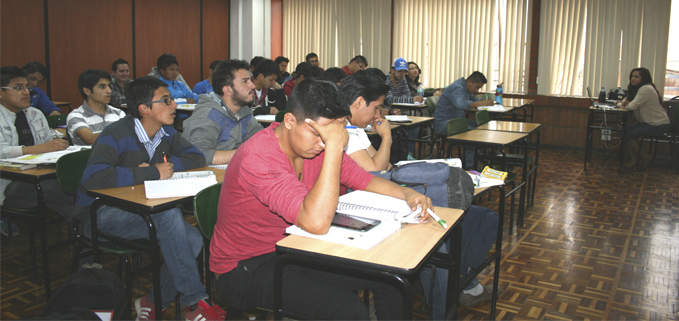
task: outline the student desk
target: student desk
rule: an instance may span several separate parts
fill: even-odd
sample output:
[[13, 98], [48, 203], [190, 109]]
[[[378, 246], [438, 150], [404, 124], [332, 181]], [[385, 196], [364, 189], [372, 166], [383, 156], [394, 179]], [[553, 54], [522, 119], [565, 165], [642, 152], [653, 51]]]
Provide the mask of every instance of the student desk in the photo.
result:
[[[520, 108], [523, 112], [521, 116], [524, 118], [520, 121], [527, 122], [529, 117], [531, 122], [533, 121], [534, 108], [534, 104], [535, 100], [531, 99], [504, 98], [503, 99], [503, 105], [506, 107], [513, 107], [514, 109], [512, 112], [513, 120], [517, 120], [516, 116], [517, 116], [515, 111]], [[528, 107], [530, 107], [530, 113], [528, 113]]]
[[541, 123], [512, 122], [513, 121], [489, 121], [491, 122], [475, 128], [481, 130], [489, 130], [509, 132], [524, 133], [531, 135], [535, 132], [536, 134], [536, 145], [535, 147], [536, 153], [534, 161], [534, 165], [529, 174], [533, 176], [533, 183], [529, 189], [530, 195], [528, 206], [533, 206], [536, 188], [537, 168], [538, 168], [539, 152], [541, 133], [540, 129]]
[[522, 162], [522, 180], [518, 185], [507, 194], [514, 194], [520, 187], [521, 191], [520, 197], [517, 223], [522, 227], [526, 201], [526, 195], [525, 186], [527, 182], [528, 168], [528, 134], [524, 133], [505, 132], [488, 130], [475, 129], [470, 131], [447, 137], [450, 145], [454, 144], [469, 145], [477, 147], [498, 149], [502, 155], [497, 160], [504, 165], [503, 159], [506, 157], [505, 148], [520, 141], [524, 152]]
[[619, 133], [620, 142], [619, 155], [619, 172], [621, 172], [623, 167], [622, 167], [624, 155], [624, 144], [622, 144], [622, 139], [630, 116], [632, 112], [626, 109], [620, 109], [616, 108], [610, 109], [605, 109], [594, 107], [590, 107], [589, 110], [586, 139], [584, 169], [586, 171], [588, 162], [591, 161], [593, 145], [592, 141], [595, 129], [602, 130], [604, 129]]
[[[450, 275], [459, 275], [459, 266], [461, 239], [461, 224], [462, 210], [434, 207], [435, 213], [448, 223], [448, 229], [444, 229], [431, 218], [424, 224], [408, 224], [369, 250], [293, 235], [287, 236], [276, 244], [277, 252], [283, 253], [276, 264], [274, 275], [274, 320], [280, 320], [285, 315], [295, 318], [310, 317], [286, 310], [282, 306], [282, 272], [285, 265], [310, 265], [323, 268], [340, 269], [366, 276], [394, 279], [400, 286], [404, 295], [404, 315], [406, 320], [412, 320], [413, 308], [413, 297], [411, 285], [407, 277], [415, 274], [448, 236], [452, 235], [453, 240], [452, 263]], [[448, 278], [448, 314], [456, 315], [459, 292], [459, 278]]]
[[389, 105], [391, 108], [402, 109], [408, 110], [410, 116], [414, 116], [419, 112], [419, 116], [423, 116], [423, 109], [427, 109], [427, 105], [423, 102], [424, 103], [393, 103]]
[[[149, 215], [168, 210], [193, 199], [193, 196], [155, 199], [147, 199], [145, 194], [144, 183], [130, 186], [109, 188], [94, 190], [87, 190], [87, 194], [96, 200], [91, 206], [90, 221], [92, 228], [92, 248], [95, 254], [95, 262], [101, 262], [98, 252], [98, 248], [99, 238], [110, 240], [128, 247], [140, 250], [146, 250], [150, 253], [153, 270], [152, 273], [156, 311], [162, 311], [161, 303], [160, 282], [160, 250], [157, 239], [155, 225]], [[140, 215], [146, 223], [149, 229], [149, 246], [154, 248], [141, 248], [138, 243], [118, 237], [114, 235], [97, 230], [97, 220], [91, 218], [96, 218], [96, 213], [101, 205], [115, 206], [130, 212]], [[223, 182], [225, 170], [218, 169], [210, 167], [203, 167], [189, 171], [213, 171], [216, 176], [218, 182]], [[156, 318], [160, 319], [159, 313]]]
[[[49, 282], [50, 279], [49, 274], [47, 252], [49, 249], [46, 238], [45, 231], [45, 209], [43, 195], [43, 191], [40, 182], [49, 179], [56, 179], [56, 165], [42, 165], [32, 169], [22, 170], [0, 168], [0, 175], [2, 178], [30, 183], [36, 187], [37, 197], [36, 207], [24, 212], [13, 212], [9, 215], [23, 216], [38, 223], [29, 227], [29, 246], [34, 279], [34, 282], [38, 283], [38, 278], [37, 257], [33, 233], [36, 224], [40, 234], [41, 251], [43, 262], [43, 269], [45, 284], [45, 295], [48, 300], [51, 296], [51, 288]], [[6, 207], [3, 211], [8, 211]]]

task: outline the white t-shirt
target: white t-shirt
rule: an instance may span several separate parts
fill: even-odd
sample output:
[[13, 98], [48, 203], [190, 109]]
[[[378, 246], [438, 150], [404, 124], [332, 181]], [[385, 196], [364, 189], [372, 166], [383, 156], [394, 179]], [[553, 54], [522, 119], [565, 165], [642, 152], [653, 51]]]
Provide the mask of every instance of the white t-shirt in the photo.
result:
[[349, 140], [345, 151], [348, 156], [355, 152], [362, 150], [367, 150], [371, 144], [370, 140], [364, 130], [360, 128], [353, 129], [349, 128], [347, 130], [349, 134]]

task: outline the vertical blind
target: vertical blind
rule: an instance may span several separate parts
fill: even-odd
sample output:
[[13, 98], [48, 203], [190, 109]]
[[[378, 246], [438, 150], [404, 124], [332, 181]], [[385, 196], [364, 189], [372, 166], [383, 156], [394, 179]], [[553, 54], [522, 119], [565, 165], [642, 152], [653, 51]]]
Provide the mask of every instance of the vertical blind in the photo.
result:
[[444, 87], [460, 77], [466, 77], [474, 71], [481, 71], [489, 80], [487, 90], [501, 82], [505, 83], [504, 90], [508, 92], [525, 92], [528, 41], [530, 34], [530, 0], [460, 0], [456, 1], [438, 0], [394, 0], [394, 19], [393, 58], [400, 57], [416, 62], [423, 71], [421, 79], [426, 87]]
[[355, 55], [362, 55], [366, 57], [370, 66], [381, 68], [388, 66], [390, 44], [391, 0], [362, 1], [358, 0], [330, 0], [326, 1], [308, 0], [285, 0], [283, 14], [283, 55], [290, 59], [291, 67], [304, 60], [307, 53], [314, 52], [319, 56], [320, 65], [325, 68], [345, 66]]
[[577, 95], [586, 95], [586, 88], [590, 87], [594, 96], [602, 86], [608, 89], [619, 86], [626, 87], [630, 70], [637, 67], [647, 67], [651, 72], [655, 83], [661, 93], [664, 86], [671, 0], [543, 0], [541, 5], [540, 44], [538, 62], [538, 94]]

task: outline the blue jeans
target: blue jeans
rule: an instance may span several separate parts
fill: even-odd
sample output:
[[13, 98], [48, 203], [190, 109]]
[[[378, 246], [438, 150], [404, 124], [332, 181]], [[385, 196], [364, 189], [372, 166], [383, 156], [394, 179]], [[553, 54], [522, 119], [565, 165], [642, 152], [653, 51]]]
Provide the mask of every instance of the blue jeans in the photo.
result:
[[[426, 265], [420, 272], [419, 274], [427, 304], [431, 312], [432, 318], [434, 320], [445, 320], [445, 311], [447, 294], [448, 276], [448, 270], [444, 268], [436, 268], [434, 282], [432, 285], [432, 279], [433, 269]], [[447, 254], [449, 253], [450, 239], [449, 239], [440, 246], [437, 252]], [[474, 278], [471, 282], [464, 290], [468, 290], [476, 287], [479, 283], [478, 279]], [[461, 270], [461, 280], [469, 274], [469, 271], [466, 265]]]
[[[203, 239], [199, 230], [184, 220], [181, 212], [177, 207], [166, 211], [150, 215], [156, 227], [157, 236], [164, 259], [160, 275], [162, 303], [163, 308], [169, 306], [173, 301], [177, 291], [183, 294], [180, 298], [180, 303], [187, 306], [193, 305], [208, 297], [204, 287], [201, 282], [196, 262], [196, 258], [202, 249]], [[144, 220], [139, 215], [125, 211], [119, 208], [108, 206], [103, 206], [98, 210], [97, 217], [98, 229], [105, 232], [127, 239], [149, 239], [148, 228]], [[153, 288], [147, 298], [150, 302], [154, 302]], [[85, 233], [90, 234], [91, 230], [89, 221], [85, 226]]]
[[668, 132], [670, 128], [670, 124], [667, 124], [655, 126], [645, 123], [636, 123], [630, 125], [626, 127], [624, 135], [623, 142], [626, 143], [635, 138], [648, 134], [655, 135], [659, 135]]

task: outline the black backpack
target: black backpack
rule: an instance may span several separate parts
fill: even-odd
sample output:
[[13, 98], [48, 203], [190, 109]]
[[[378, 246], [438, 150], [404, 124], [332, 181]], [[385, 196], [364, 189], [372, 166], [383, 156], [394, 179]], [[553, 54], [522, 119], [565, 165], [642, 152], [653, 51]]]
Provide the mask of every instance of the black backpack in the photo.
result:
[[123, 283], [114, 272], [108, 270], [96, 268], [83, 269], [69, 276], [56, 291], [47, 303], [43, 312], [43, 317], [52, 315], [62, 312], [66, 309], [79, 307], [94, 310], [113, 310], [113, 320], [121, 320], [125, 318], [124, 314], [129, 310], [129, 300], [127, 297]]

